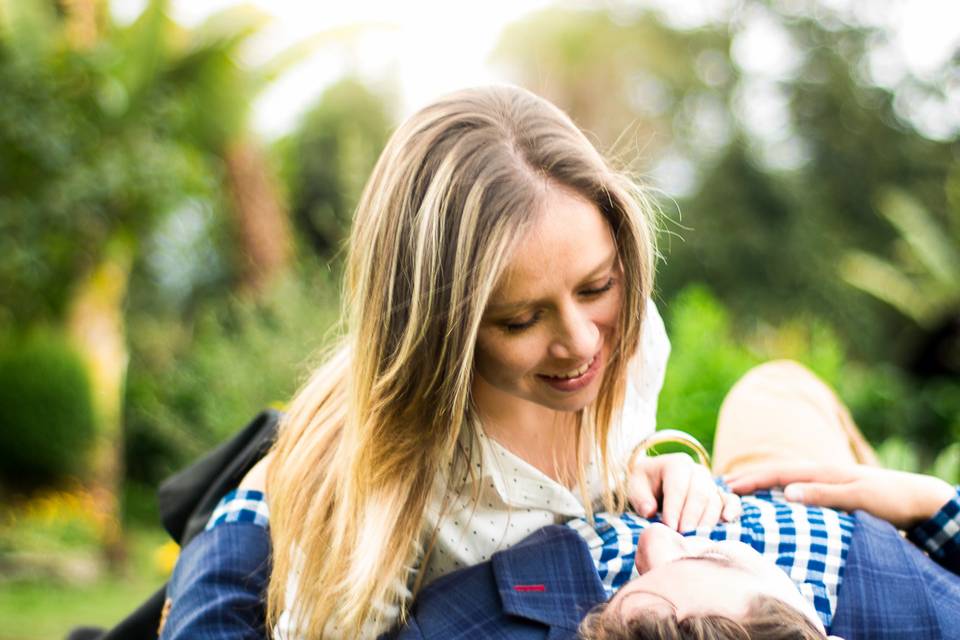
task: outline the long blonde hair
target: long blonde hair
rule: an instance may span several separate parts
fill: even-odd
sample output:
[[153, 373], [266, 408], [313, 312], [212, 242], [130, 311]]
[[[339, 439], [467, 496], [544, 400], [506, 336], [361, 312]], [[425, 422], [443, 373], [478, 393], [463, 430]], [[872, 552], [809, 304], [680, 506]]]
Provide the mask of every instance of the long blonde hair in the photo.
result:
[[[273, 565], [268, 595], [268, 622], [271, 629], [287, 607], [297, 628], [312, 638], [371, 635], [405, 614], [406, 588], [422, 557], [424, 516], [436, 482], [455, 488], [454, 477], [462, 473], [479, 426], [471, 400], [475, 344], [484, 309], [517, 240], [538, 211], [544, 180], [572, 189], [596, 205], [611, 226], [625, 281], [617, 338], [596, 402], [578, 415], [578, 483], [585, 496], [585, 455], [596, 455], [605, 478], [612, 477], [607, 451], [608, 433], [624, 398], [627, 362], [637, 350], [645, 303], [651, 291], [654, 253], [647, 205], [641, 191], [626, 177], [614, 171], [565, 114], [545, 100], [519, 88], [502, 86], [458, 91], [422, 109], [398, 128], [381, 154], [358, 205], [350, 239], [345, 288], [346, 334], [333, 356], [316, 371], [294, 399], [282, 425], [269, 471]], [[606, 481], [603, 493], [606, 508], [622, 503], [622, 494]], [[296, 602], [284, 599], [289, 581], [296, 582]]]

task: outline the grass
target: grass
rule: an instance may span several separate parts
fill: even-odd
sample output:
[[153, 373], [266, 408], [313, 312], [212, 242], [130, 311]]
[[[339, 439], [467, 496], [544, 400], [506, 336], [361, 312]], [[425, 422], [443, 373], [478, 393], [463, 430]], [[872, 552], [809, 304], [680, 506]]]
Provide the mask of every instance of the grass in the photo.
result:
[[110, 627], [130, 613], [166, 580], [165, 572], [158, 564], [156, 557], [158, 550], [167, 540], [166, 534], [158, 529], [137, 529], [128, 533], [130, 555], [127, 571], [121, 576], [105, 576], [88, 585], [65, 584], [50, 580], [27, 580], [0, 584], [0, 640], [62, 640], [73, 627], [84, 625]]

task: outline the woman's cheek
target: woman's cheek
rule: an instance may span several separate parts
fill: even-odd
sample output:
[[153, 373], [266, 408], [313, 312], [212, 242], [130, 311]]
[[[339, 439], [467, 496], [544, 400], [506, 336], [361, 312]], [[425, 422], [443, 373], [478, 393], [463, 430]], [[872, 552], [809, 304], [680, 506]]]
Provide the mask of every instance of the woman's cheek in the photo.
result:
[[609, 297], [604, 303], [596, 321], [598, 326], [605, 336], [610, 337], [615, 336], [619, 323], [619, 317], [622, 303], [619, 288], [615, 288]]
[[541, 341], [529, 336], [491, 336], [487, 335], [478, 339], [478, 346], [476, 354], [476, 367], [479, 374], [490, 382], [509, 383], [536, 371], [542, 359], [539, 355], [545, 350], [539, 345]]
[[546, 357], [547, 345], [542, 339], [532, 337], [521, 339], [509, 350], [508, 363], [508, 368], [516, 378], [536, 373], [542, 368], [543, 362]]
[[501, 336], [491, 335], [492, 330], [485, 335], [481, 334], [478, 338], [476, 354], [476, 367], [478, 374], [490, 382], [497, 383], [505, 377], [505, 373], [511, 368], [509, 341]]

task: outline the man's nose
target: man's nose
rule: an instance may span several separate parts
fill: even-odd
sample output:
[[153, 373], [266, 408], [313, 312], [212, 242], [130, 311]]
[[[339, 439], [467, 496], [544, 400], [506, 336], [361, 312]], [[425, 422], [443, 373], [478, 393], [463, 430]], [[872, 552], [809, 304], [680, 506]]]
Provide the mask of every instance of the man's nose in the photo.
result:
[[686, 554], [685, 538], [675, 531], [660, 523], [655, 523], [648, 526], [640, 535], [638, 542], [635, 560], [635, 565], [639, 574], [643, 574], [659, 566], [673, 561]]
[[551, 354], [554, 358], [584, 361], [595, 355], [599, 342], [599, 329], [594, 321], [582, 309], [575, 308], [564, 311], [560, 316], [559, 333], [551, 346]]

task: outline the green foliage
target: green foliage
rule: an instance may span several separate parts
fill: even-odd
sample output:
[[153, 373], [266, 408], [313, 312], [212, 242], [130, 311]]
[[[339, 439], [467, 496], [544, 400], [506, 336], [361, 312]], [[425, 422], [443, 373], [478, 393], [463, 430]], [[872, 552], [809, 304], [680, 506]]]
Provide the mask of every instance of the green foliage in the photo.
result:
[[850, 363], [844, 367], [843, 374], [836, 386], [841, 397], [847, 404], [865, 435], [874, 444], [886, 442], [889, 438], [900, 438], [915, 450], [922, 467], [930, 463], [941, 451], [960, 439], [960, 381], [949, 378], [916, 380], [892, 365], [875, 365], [871, 367], [862, 364]]
[[954, 484], [960, 483], [960, 443], [955, 442], [942, 451], [937, 457], [929, 470], [932, 474]]
[[245, 69], [236, 60], [240, 47], [267, 23], [264, 15], [246, 8], [226, 9], [194, 29], [185, 30], [167, 17], [167, 0], [150, 0], [141, 15], [128, 26], [105, 25], [91, 48], [71, 47], [65, 26], [45, 0], [19, 0], [0, 16], [0, 174], [0, 323], [26, 327], [40, 321], [55, 322], [61, 318], [74, 285], [98, 263], [112, 236], [128, 236], [138, 251], [170, 214], [190, 204], [221, 214], [228, 199], [221, 197], [222, 156], [228, 143], [244, 134], [252, 97], [281, 71], [311, 49], [300, 43], [261, 69]]
[[847, 282], [896, 308], [904, 316], [912, 319], [922, 330], [923, 338], [914, 349], [908, 365], [913, 372], [924, 377], [960, 376], [960, 224], [942, 224], [910, 194], [896, 190], [889, 190], [883, 194], [878, 205], [879, 211], [896, 230], [899, 237], [895, 246], [896, 260], [890, 261], [876, 255], [856, 250], [849, 251], [840, 265], [840, 272]]
[[[921, 468], [950, 466], [949, 450], [960, 438], [960, 380], [957, 376], [958, 340], [956, 276], [960, 222], [960, 172], [956, 160], [956, 140], [925, 136], [907, 116], [920, 100], [938, 101], [943, 89], [906, 73], [895, 87], [875, 85], [870, 76], [875, 50], [891, 35], [863, 24], [821, 2], [789, 3], [745, 0], [724, 17], [706, 18], [695, 30], [675, 26], [663, 12], [641, 7], [549, 8], [527, 16], [505, 31], [495, 56], [516, 81], [554, 100], [605, 149], [614, 148], [617, 161], [667, 191], [663, 209], [681, 213], [664, 218], [659, 246], [666, 259], [656, 275], [673, 347], [660, 407], [660, 425], [691, 431], [709, 445], [722, 398], [736, 379], [753, 364], [775, 358], [793, 358], [809, 366], [837, 390], [872, 444], [902, 442]], [[745, 45], [758, 25], [785, 46], [780, 65], [757, 59]], [[852, 278], [848, 257], [858, 255], [885, 267], [868, 278]], [[956, 74], [960, 58], [953, 57], [936, 72], [943, 79]], [[874, 297], [878, 295], [907, 313], [903, 316]], [[890, 443], [890, 460], [906, 461]], [[693, 287], [707, 282], [713, 295]]]
[[[227, 306], [214, 302], [199, 311], [191, 326], [179, 326], [162, 317], [132, 317], [131, 328], [139, 335], [133, 349], [126, 400], [126, 456], [129, 479], [151, 486], [244, 426], [257, 412], [269, 406], [282, 406], [292, 395], [312, 362], [311, 357], [328, 341], [339, 311], [334, 274], [321, 273], [296, 277], [280, 283], [259, 302], [235, 298]], [[142, 512], [142, 504], [133, 504]]]
[[[505, 29], [493, 58], [524, 86], [553, 101], [571, 114], [575, 122], [605, 151], [611, 150], [629, 165], [644, 169], [653, 166], [654, 155], [663, 153], [667, 145], [676, 140], [676, 132], [690, 128], [693, 109], [686, 99], [702, 87], [693, 72], [701, 65], [698, 59], [704, 51], [712, 53], [721, 67], [726, 65], [724, 52], [729, 49], [729, 36], [720, 29], [689, 31], [672, 29], [645, 8], [615, 10], [583, 8], [549, 7], [519, 20]], [[721, 70], [720, 86], [733, 79], [732, 75]], [[702, 136], [695, 146], [703, 150], [705, 141]], [[644, 157], [637, 158], [637, 147], [642, 148]]]
[[671, 355], [662, 392], [659, 399], [658, 428], [674, 428], [686, 431], [698, 439], [708, 450], [712, 450], [713, 436], [721, 402], [736, 380], [760, 360], [732, 337], [728, 313], [703, 286], [695, 286], [684, 290], [668, 308], [666, 324], [672, 345]]
[[179, 135], [190, 104], [182, 94], [190, 89], [163, 75], [163, 62], [170, 53], [169, 33], [172, 27], [163, 14], [161, 2], [152, 2], [139, 21], [102, 39], [90, 50], [78, 50], [68, 45], [63, 25], [53, 20], [40, 20], [42, 1], [28, 0], [12, 13], [0, 38], [0, 83], [4, 88], [4, 99], [0, 103], [0, 255], [0, 320], [23, 326], [60, 319], [73, 285], [97, 263], [112, 236], [125, 235], [139, 242], [153, 227], [158, 219], [188, 196], [211, 198], [215, 175], [202, 148]]
[[[707, 282], [737, 318], [759, 318], [773, 324], [814, 313], [828, 322], [857, 356], [872, 361], [911, 360], [912, 341], [903, 337], [913, 323], [851, 287], [838, 273], [838, 264], [851, 247], [881, 255], [895, 253], [900, 240], [878, 213], [878, 203], [891, 188], [907, 193], [941, 223], [944, 215], [956, 217], [956, 195], [952, 211], [947, 204], [948, 175], [955, 161], [955, 141], [925, 138], [904, 116], [906, 105], [918, 96], [937, 96], [939, 90], [907, 75], [896, 90], [870, 83], [873, 48], [888, 35], [848, 20], [826, 3], [773, 3], [762, 0], [745, 0], [723, 18], [689, 29], [676, 28], [660, 13], [649, 8], [551, 8], [532, 14], [505, 31], [496, 57], [519, 83], [551, 98], [596, 138], [601, 149], [616, 147], [620, 161], [669, 189], [668, 211], [678, 206], [683, 218], [665, 230], [662, 246], [667, 259], [657, 275], [662, 294], [669, 301], [692, 282]], [[759, 23], [785, 47], [781, 63], [766, 65], [743, 46]], [[945, 78], [955, 74], [960, 59], [953, 58], [939, 72]]]
[[297, 226], [316, 253], [325, 258], [333, 256], [339, 249], [348, 229], [364, 185], [389, 136], [393, 123], [388, 107], [388, 100], [352, 77], [337, 82], [324, 92], [316, 106], [307, 113], [299, 129], [283, 146], [291, 195], [291, 207]]
[[0, 521], [0, 554], [11, 553], [25, 553], [48, 554], [80, 550], [95, 551], [101, 524], [97, 518], [96, 504], [91, 493], [75, 486], [64, 490], [43, 490], [32, 493], [29, 497], [12, 500]]
[[939, 477], [953, 484], [960, 482], [960, 443], [955, 442], [944, 449], [932, 460], [927, 456], [912, 443], [898, 436], [893, 436], [884, 441], [877, 449], [878, 458], [883, 467], [917, 473], [922, 473]]
[[[151, 595], [168, 575], [158, 570], [155, 558], [158, 548], [168, 537], [158, 526], [149, 530], [137, 529], [129, 531], [127, 539], [130, 558], [129, 570], [121, 575], [103, 575], [94, 582], [66, 583], [59, 579], [38, 577], [13, 581], [0, 580], [0, 639], [61, 640], [67, 636], [71, 629], [80, 625], [111, 627], [126, 616]], [[88, 565], [91, 557], [81, 556], [72, 560]]]
[[842, 273], [851, 284], [891, 304], [908, 317], [925, 326], [933, 325], [960, 309], [960, 227], [951, 235], [951, 229], [941, 227], [935, 218], [914, 198], [905, 192], [890, 190], [882, 195], [878, 209], [897, 231], [901, 239], [900, 264], [892, 264], [880, 258], [852, 251], [844, 261]]
[[764, 361], [787, 358], [804, 364], [831, 386], [850, 409], [857, 423], [869, 441], [880, 447], [881, 454], [894, 468], [915, 469], [937, 468], [938, 473], [948, 473], [960, 435], [960, 383], [950, 378], [917, 382], [892, 365], [866, 365], [852, 360], [834, 332], [820, 320], [800, 319], [774, 327], [768, 326], [732, 325], [729, 313], [704, 286], [694, 285], [684, 290], [666, 310], [666, 323], [673, 347], [659, 404], [658, 423], [661, 428], [678, 428], [689, 432], [710, 448], [722, 400], [733, 385], [748, 369]]
[[[683, 243], [674, 243], [661, 283], [671, 291], [690, 281], [708, 281], [736, 315], [759, 315], [772, 323], [812, 310], [832, 323], [857, 355], [874, 360], [911, 360], [911, 345], [902, 338], [913, 324], [849, 287], [837, 268], [851, 247], [882, 254], [892, 252], [899, 238], [880, 216], [878, 205], [892, 188], [907, 193], [928, 209], [943, 211], [943, 186], [951, 158], [951, 143], [925, 139], [894, 112], [895, 92], [869, 85], [855, 69], [869, 54], [870, 31], [853, 26], [830, 28], [813, 19], [789, 19], [772, 8], [764, 12], [779, 23], [794, 43], [800, 63], [795, 75], [778, 78], [775, 88], [783, 96], [790, 143], [799, 157], [787, 170], [774, 166], [778, 158], [790, 155], [751, 129], [749, 114], [736, 113], [736, 96], [727, 97], [736, 116], [731, 142], [714, 162], [698, 162], [699, 180], [692, 194], [679, 200], [686, 230]], [[743, 71], [741, 82], [764, 84]]]
[[37, 331], [24, 338], [8, 337], [0, 347], [0, 463], [0, 476], [11, 486], [25, 487], [40, 483], [58, 481], [81, 471], [85, 453], [93, 442], [94, 422], [90, 384], [85, 365], [63, 336], [49, 331]]

